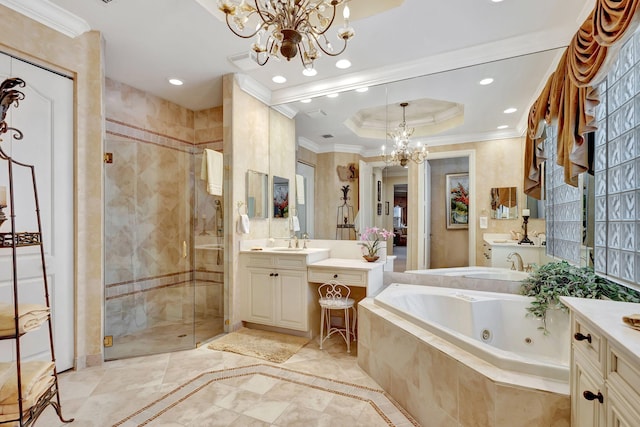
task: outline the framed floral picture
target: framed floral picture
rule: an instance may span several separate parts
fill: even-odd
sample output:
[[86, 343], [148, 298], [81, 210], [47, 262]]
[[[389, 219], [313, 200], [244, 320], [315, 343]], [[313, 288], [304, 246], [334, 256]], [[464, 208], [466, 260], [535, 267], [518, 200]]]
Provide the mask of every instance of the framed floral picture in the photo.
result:
[[446, 183], [446, 207], [447, 229], [468, 229], [469, 197], [469, 177], [468, 173], [456, 173], [445, 175]]

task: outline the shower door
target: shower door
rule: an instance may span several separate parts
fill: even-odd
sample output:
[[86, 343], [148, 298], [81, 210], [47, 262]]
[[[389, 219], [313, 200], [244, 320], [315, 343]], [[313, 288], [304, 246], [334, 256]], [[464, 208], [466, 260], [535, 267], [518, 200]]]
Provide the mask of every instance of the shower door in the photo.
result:
[[105, 360], [193, 348], [196, 344], [195, 329], [196, 298], [194, 261], [195, 159], [193, 144], [178, 144], [166, 137], [165, 145], [152, 135], [121, 123], [107, 120], [105, 171]]

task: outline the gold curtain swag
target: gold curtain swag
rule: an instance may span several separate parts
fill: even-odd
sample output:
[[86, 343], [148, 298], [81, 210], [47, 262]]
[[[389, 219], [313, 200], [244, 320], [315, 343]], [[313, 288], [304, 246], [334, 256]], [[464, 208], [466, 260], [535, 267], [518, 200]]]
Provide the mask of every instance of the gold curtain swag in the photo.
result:
[[535, 198], [541, 199], [541, 164], [546, 158], [544, 151], [544, 124], [549, 125], [555, 122], [557, 126], [557, 163], [564, 168], [564, 179], [567, 184], [577, 186], [578, 175], [588, 169], [588, 149], [585, 143], [585, 134], [596, 130], [594, 109], [599, 102], [599, 95], [595, 87], [606, 75], [624, 41], [634, 33], [640, 22], [640, 0], [597, 0], [594, 9], [575, 34], [539, 96], [529, 110], [528, 128], [525, 137], [524, 170], [524, 192]]

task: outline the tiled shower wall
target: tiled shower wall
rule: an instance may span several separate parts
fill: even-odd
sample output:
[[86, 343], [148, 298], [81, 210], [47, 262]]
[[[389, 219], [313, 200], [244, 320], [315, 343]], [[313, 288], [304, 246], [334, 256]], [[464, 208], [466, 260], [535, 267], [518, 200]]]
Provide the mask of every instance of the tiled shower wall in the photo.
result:
[[601, 101], [596, 110], [597, 121], [595, 163], [595, 267], [597, 272], [633, 284], [640, 284], [640, 36], [637, 32], [623, 46], [605, 81], [601, 83], [599, 88]]
[[[206, 316], [222, 317], [223, 262], [204, 262], [206, 254], [195, 249], [196, 234], [205, 230], [213, 239], [221, 222], [215, 217], [222, 214], [222, 198], [207, 195], [200, 177], [200, 154], [204, 148], [221, 149], [221, 110], [213, 109], [195, 113], [116, 82], [107, 80], [107, 111], [105, 151], [113, 153], [113, 163], [105, 165], [105, 262], [106, 333], [117, 337], [170, 322], [188, 323]], [[183, 241], [186, 245], [187, 257], [183, 256]]]

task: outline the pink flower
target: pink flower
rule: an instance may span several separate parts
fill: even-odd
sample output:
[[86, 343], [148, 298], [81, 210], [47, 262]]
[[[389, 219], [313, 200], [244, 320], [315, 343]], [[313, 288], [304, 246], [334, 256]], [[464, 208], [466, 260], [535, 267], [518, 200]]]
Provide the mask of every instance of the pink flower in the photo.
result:
[[371, 256], [376, 256], [381, 241], [385, 241], [390, 238], [394, 237], [394, 233], [385, 229], [381, 229], [377, 227], [369, 227], [362, 233], [361, 238], [362, 242], [358, 243], [364, 247], [368, 255]]

